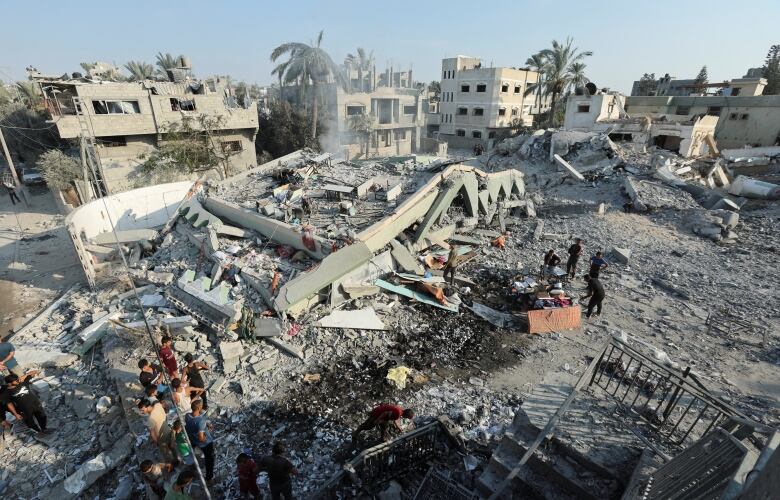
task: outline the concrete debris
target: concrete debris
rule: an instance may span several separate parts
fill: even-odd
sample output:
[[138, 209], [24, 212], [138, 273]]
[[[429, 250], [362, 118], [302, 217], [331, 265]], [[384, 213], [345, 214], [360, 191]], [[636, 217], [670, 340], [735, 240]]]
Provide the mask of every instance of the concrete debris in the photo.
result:
[[255, 319], [254, 328], [255, 335], [259, 337], [277, 337], [283, 335], [282, 326], [282, 322], [277, 318], [265, 318], [261, 317]]
[[612, 247], [610, 254], [613, 259], [623, 264], [628, 264], [631, 257], [631, 250], [629, 249], [617, 247]]
[[133, 437], [128, 435], [120, 439], [109, 452], [102, 452], [92, 459], [81, 465], [78, 470], [63, 481], [61, 496], [56, 496], [53, 498], [75, 498], [81, 494], [84, 490], [95, 482], [101, 477], [115, 468], [128, 456], [132, 449], [132, 445]]
[[373, 308], [368, 308], [357, 310], [336, 310], [329, 315], [322, 318], [317, 322], [318, 326], [325, 328], [345, 328], [369, 330], [387, 330], [386, 326], [376, 314]]

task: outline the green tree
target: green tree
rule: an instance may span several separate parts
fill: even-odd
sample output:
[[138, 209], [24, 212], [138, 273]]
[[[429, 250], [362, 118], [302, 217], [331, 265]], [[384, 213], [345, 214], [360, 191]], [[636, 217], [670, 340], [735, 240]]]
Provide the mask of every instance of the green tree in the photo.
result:
[[312, 88], [311, 123], [311, 137], [314, 142], [317, 138], [319, 86], [332, 78], [346, 88], [343, 75], [328, 53], [320, 47], [324, 32], [320, 31], [315, 42], [310, 45], [298, 42], [289, 42], [276, 47], [271, 54], [271, 60], [274, 62], [285, 54], [289, 54], [290, 60], [285, 72], [284, 82], [289, 83], [299, 78], [302, 86], [311, 81]]
[[704, 84], [708, 83], [708, 81], [707, 66], [705, 64], [700, 70], [698, 74], [695, 79], [694, 83], [699, 84]]
[[156, 73], [160, 76], [167, 80], [168, 78], [167, 70], [177, 68], [179, 63], [179, 60], [182, 56], [177, 57], [168, 52], [166, 53], [159, 52], [156, 56], [156, 64], [157, 68]]
[[0, 108], [7, 106], [14, 100], [13, 96], [0, 79]]
[[551, 123], [554, 124], [558, 116], [557, 111], [558, 102], [563, 93], [570, 87], [575, 76], [574, 72], [577, 68], [576, 63], [582, 62], [584, 58], [592, 55], [592, 51], [581, 51], [573, 45], [573, 40], [570, 36], [563, 43], [553, 40], [551, 48], [539, 51], [543, 62], [542, 71], [544, 75], [544, 93], [550, 96], [551, 111], [549, 115]]
[[590, 80], [585, 76], [585, 72], [586, 64], [581, 62], [576, 62], [571, 64], [569, 69], [570, 77], [570, 90], [585, 86]]
[[220, 115], [211, 115], [201, 114], [193, 116], [186, 116], [180, 122], [176, 122], [165, 129], [164, 141], [153, 151], [141, 157], [144, 161], [141, 167], [141, 172], [150, 177], [155, 175], [167, 178], [172, 178], [183, 171], [187, 173], [201, 172], [215, 169], [224, 179], [230, 175], [229, 161], [231, 157], [239, 153], [226, 148], [220, 140], [216, 131], [225, 127], [225, 118]]
[[545, 59], [541, 52], [539, 52], [529, 57], [524, 64], [537, 73], [537, 82], [528, 85], [525, 91], [525, 96], [533, 93], [535, 97], [534, 100], [537, 111], [541, 114], [542, 99], [544, 95], [544, 91], [545, 87], [544, 82], [544, 71]]
[[427, 90], [433, 94], [432, 101], [437, 103], [440, 99], [441, 91], [441, 86], [439, 81], [432, 81], [427, 85]]
[[[365, 92], [368, 90], [363, 79], [364, 71], [370, 71], [374, 61], [373, 50], [369, 54], [362, 48], [358, 48], [356, 55], [351, 54], [346, 55], [345, 64], [348, 70], [354, 67], [358, 72], [358, 79], [360, 83], [359, 92]], [[347, 75], [347, 79], [350, 90], [351, 90], [351, 76]]]
[[124, 65], [125, 69], [130, 73], [130, 79], [134, 81], [141, 81], [151, 79], [154, 77], [155, 72], [154, 67], [152, 64], [141, 61], [130, 61]]
[[[265, 113], [259, 110], [259, 128], [255, 143], [256, 152], [258, 156], [277, 158], [306, 147], [318, 148], [318, 144], [311, 141], [310, 127], [311, 123], [305, 112], [294, 108], [286, 101], [274, 100], [269, 105], [269, 111]], [[319, 128], [323, 128], [321, 123]]]
[[763, 91], [763, 95], [776, 95], [780, 94], [780, 44], [776, 44], [771, 46], [767, 54], [763, 70], [763, 76], [768, 81]]
[[644, 73], [642, 77], [639, 79], [639, 83], [637, 91], [639, 96], [648, 96], [655, 95], [657, 91], [657, 87], [658, 83], [654, 73]]
[[364, 147], [363, 152], [367, 158], [370, 150], [370, 140], [375, 127], [374, 126], [376, 118], [370, 114], [362, 113], [350, 117], [349, 122], [350, 129], [354, 131], [363, 141]]
[[16, 86], [23, 103], [27, 108], [32, 109], [39, 108], [43, 101], [39, 85], [32, 81], [20, 81], [16, 82]]
[[82, 180], [83, 170], [78, 160], [56, 149], [52, 149], [42, 154], [35, 163], [48, 186], [60, 190], [67, 190], [73, 187], [73, 181], [78, 180]]

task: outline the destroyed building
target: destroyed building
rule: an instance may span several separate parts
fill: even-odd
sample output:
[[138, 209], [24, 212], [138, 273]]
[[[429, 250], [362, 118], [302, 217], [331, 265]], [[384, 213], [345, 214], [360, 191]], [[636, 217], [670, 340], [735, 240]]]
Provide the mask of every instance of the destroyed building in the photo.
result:
[[761, 75], [753, 75], [749, 72], [744, 77], [723, 82], [698, 82], [694, 79], [678, 79], [667, 74], [656, 80], [638, 80], [633, 82], [631, 96], [680, 96], [703, 95], [708, 94], [712, 88], [715, 94], [725, 96], [760, 96], [767, 82]]
[[516, 124], [529, 127], [533, 122], [533, 115], [541, 114], [548, 106], [547, 97], [541, 100], [542, 106], [540, 110], [537, 95], [526, 93], [530, 86], [535, 86], [540, 75], [536, 72], [528, 69], [483, 66], [482, 59], [465, 56], [442, 59], [441, 92], [438, 113], [438, 137], [448, 142], [450, 147], [471, 148], [478, 143], [491, 148], [497, 136], [503, 132], [507, 132]]
[[90, 155], [94, 165], [91, 185], [78, 184], [82, 201], [89, 201], [95, 193], [120, 193], [136, 185], [140, 164], [157, 145], [166, 142], [166, 136], [185, 120], [195, 129], [200, 129], [199, 117], [210, 117], [213, 129], [208, 131], [213, 146], [224, 152], [230, 171], [239, 172], [257, 165], [254, 142], [258, 129], [257, 103], [238, 100], [224, 79], [216, 78], [197, 80], [182, 78], [176, 81], [159, 81], [119, 82], [79, 77], [44, 75], [33, 71], [30, 76], [41, 88], [45, 107], [61, 139], [84, 139], [94, 155]]

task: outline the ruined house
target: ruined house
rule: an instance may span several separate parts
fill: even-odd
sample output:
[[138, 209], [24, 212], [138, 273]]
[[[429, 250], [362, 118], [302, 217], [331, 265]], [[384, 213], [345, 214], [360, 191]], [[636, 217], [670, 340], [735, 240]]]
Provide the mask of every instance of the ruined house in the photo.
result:
[[[167, 134], [187, 117], [194, 118], [205, 115], [213, 118], [220, 117], [210, 139], [226, 152], [230, 171], [239, 172], [256, 165], [254, 139], [259, 127], [256, 103], [241, 102], [234, 96], [224, 79], [184, 80], [178, 83], [153, 81], [127, 82], [100, 81], [83, 78], [53, 77], [35, 72], [30, 75], [41, 87], [45, 107], [61, 139], [77, 139], [84, 137], [94, 143], [100, 187], [92, 188], [107, 193], [117, 193], [132, 188], [143, 156], [165, 141]], [[199, 127], [197, 118], [189, 122], [195, 128]]]

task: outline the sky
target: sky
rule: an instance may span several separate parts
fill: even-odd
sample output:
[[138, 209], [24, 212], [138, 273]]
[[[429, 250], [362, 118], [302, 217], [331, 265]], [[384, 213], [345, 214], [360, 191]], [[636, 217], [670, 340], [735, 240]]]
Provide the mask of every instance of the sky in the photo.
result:
[[693, 79], [703, 65], [707, 65], [710, 82], [741, 78], [748, 68], [761, 66], [770, 45], [780, 43], [780, 0], [758, 0], [751, 2], [711, 0], [705, 3], [689, 0], [639, 2], [528, 1], [487, 2], [483, 0], [373, 1], [369, 0], [287, 1], [192, 0], [184, 1], [4, 0], [0, 9], [4, 22], [0, 34], [0, 80], [25, 79], [28, 64], [49, 75], [80, 71], [79, 62], [105, 61], [121, 65], [132, 59], [153, 62], [158, 51], [189, 56], [196, 76], [229, 75], [234, 79], [265, 85], [275, 82], [269, 55], [273, 48], [286, 41], [310, 42], [324, 29], [323, 46], [338, 64], [358, 47], [373, 50], [378, 71], [392, 64], [394, 68], [413, 69], [415, 80], [439, 80], [442, 58], [463, 55], [481, 57], [484, 65], [521, 67], [530, 55], [570, 35], [579, 49], [594, 52], [586, 61], [588, 78], [601, 88], [630, 92], [632, 82], [647, 73]]

